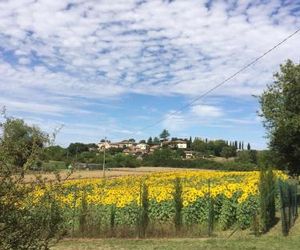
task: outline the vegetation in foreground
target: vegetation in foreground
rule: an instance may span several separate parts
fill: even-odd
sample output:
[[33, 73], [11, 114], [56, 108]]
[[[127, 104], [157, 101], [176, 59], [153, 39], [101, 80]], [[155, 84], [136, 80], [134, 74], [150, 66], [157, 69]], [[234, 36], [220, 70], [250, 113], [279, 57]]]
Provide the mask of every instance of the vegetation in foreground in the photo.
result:
[[222, 250], [225, 249], [229, 250], [242, 249], [258, 249], [263, 250], [267, 249], [274, 250], [298, 250], [300, 247], [300, 221], [298, 218], [294, 227], [292, 228], [289, 236], [285, 237], [281, 236], [280, 224], [278, 224], [268, 233], [259, 237], [259, 238], [252, 235], [241, 235], [239, 231], [234, 234], [228, 239], [229, 234], [222, 237], [214, 238], [197, 239], [193, 238], [173, 239], [149, 239], [145, 240], [131, 239], [132, 240], [124, 239], [86, 239], [69, 239], [61, 242], [52, 250], [76, 250], [83, 249], [90, 250], [121, 249], [133, 249], [144, 250], [159, 249], [172, 250], [179, 249], [177, 250], [186, 249], [211, 249], [213, 250], [218, 249]]

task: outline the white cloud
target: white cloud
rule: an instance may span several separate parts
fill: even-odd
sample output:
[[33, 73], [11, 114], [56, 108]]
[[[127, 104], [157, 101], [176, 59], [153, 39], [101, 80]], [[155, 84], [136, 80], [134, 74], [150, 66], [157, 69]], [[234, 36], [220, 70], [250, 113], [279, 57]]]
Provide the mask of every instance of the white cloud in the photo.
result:
[[212, 118], [221, 117], [223, 114], [224, 113], [222, 109], [221, 108], [209, 105], [204, 105], [198, 104], [200, 105], [195, 105], [191, 107], [191, 112], [194, 114], [199, 117], [206, 118]]
[[[139, 94], [169, 96], [176, 95], [191, 97], [199, 96], [266, 51], [300, 27], [299, 9], [300, 5], [299, 1], [290, 1], [284, 4], [280, 0], [268, 1], [212, 1], [210, 8], [206, 6], [205, 1], [194, 0], [176, 1], [151, 0], [147, 1], [125, 0], [62, 0], [58, 1], [48, 0], [10, 0], [0, 2], [0, 102], [15, 111], [29, 112], [60, 116], [77, 113], [95, 112], [91, 109], [92, 103], [121, 97], [127, 94]], [[298, 34], [255, 65], [209, 95], [216, 96], [243, 98], [252, 94], [259, 94], [266, 85], [272, 81], [273, 72], [277, 71], [279, 64], [288, 58], [299, 61], [300, 55]], [[174, 116], [166, 115], [168, 123], [173, 129], [184, 128], [188, 125], [183, 120], [190, 119], [193, 124], [211, 124], [211, 126], [221, 126], [212, 122], [223, 118], [224, 108], [214, 104], [198, 104], [187, 111]], [[127, 128], [119, 128], [114, 129], [126, 132]]]
[[[159, 0], [146, 1], [139, 5], [133, 0], [76, 1], [67, 0], [55, 1], [46, 0], [40, 1], [18, 0], [0, 2], [0, 40], [4, 51], [14, 51], [20, 65], [16, 67], [4, 61], [0, 61], [0, 71], [1, 75], [0, 88], [3, 92], [3, 85], [13, 83], [14, 88], [20, 89], [41, 87], [54, 95], [63, 91], [66, 96], [107, 97], [120, 95], [124, 93], [169, 94], [197, 95], [213, 86], [288, 35], [299, 26], [300, 21], [296, 14], [292, 15], [291, 11], [296, 11], [299, 6], [298, 2], [282, 5], [280, 0], [254, 4], [250, 1], [242, 1], [235, 5], [214, 0], [209, 10], [203, 2], [193, 0], [168, 2]], [[295, 59], [300, 57], [296, 49], [299, 42], [299, 35], [250, 70], [230, 82], [230, 87], [221, 88], [216, 94], [238, 96], [258, 93], [272, 78], [272, 72], [278, 69], [278, 64], [289, 57]], [[30, 56], [35, 58], [35, 63], [43, 68], [42, 72], [28, 66]]]

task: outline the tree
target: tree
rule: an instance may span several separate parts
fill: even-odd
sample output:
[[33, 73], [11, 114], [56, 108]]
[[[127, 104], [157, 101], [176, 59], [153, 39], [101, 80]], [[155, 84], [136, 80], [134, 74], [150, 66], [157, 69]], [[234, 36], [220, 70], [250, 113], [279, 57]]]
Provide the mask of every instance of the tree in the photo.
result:
[[135, 139], [133, 138], [131, 138], [127, 141], [134, 143], [135, 143]]
[[193, 141], [191, 135], [188, 141], [187, 146], [189, 149], [192, 147], [192, 143]]
[[[0, 143], [0, 150], [5, 153], [7, 158], [11, 160], [13, 166], [19, 168], [23, 167], [28, 168], [29, 164], [25, 164], [30, 158], [33, 151], [40, 154], [42, 152], [38, 149], [44, 148], [43, 147], [47, 141], [47, 136], [38, 128], [34, 126], [28, 126], [23, 120], [19, 119], [7, 118], [5, 122], [2, 124], [3, 134]], [[37, 155], [35, 155], [35, 160], [37, 160]], [[30, 164], [34, 163], [30, 161]]]
[[65, 160], [65, 159], [67, 152], [68, 151], [60, 146], [50, 146], [46, 148], [45, 148], [43, 153], [44, 159], [45, 160], [50, 161], [48, 160], [61, 161]]
[[152, 137], [149, 137], [147, 141], [148, 146], [149, 145], [152, 145], [153, 143]]
[[247, 145], [247, 150], [251, 150], [251, 146], [249, 142]]
[[278, 165], [284, 166], [293, 175], [299, 175], [300, 171], [300, 64], [294, 64], [290, 59], [284, 64], [280, 66], [280, 71], [275, 74], [273, 84], [268, 85], [267, 88], [259, 98], [259, 101], [261, 109], [261, 115], [264, 119], [263, 123], [268, 132], [269, 144], [270, 149], [277, 155], [279, 160]]
[[194, 142], [192, 144], [192, 149], [195, 151], [203, 153], [206, 153], [207, 149], [207, 144], [202, 140], [198, 138], [195, 138]]
[[140, 140], [139, 143], [146, 143], [146, 141], [144, 140]]
[[225, 147], [223, 147], [221, 152], [220, 154], [221, 156], [226, 158], [227, 160], [230, 157], [234, 157], [236, 155], [236, 151], [235, 147], [227, 146]]
[[[24, 180], [24, 174], [28, 168], [36, 162], [43, 149], [43, 145], [49, 142], [47, 135], [37, 127], [27, 125], [22, 119], [8, 118], [5, 115], [5, 121], [0, 124], [0, 128], [3, 132], [0, 136], [0, 249], [49, 249], [49, 245], [53, 239], [60, 237], [65, 222], [63, 216], [63, 212], [54, 196], [62, 191], [59, 184], [55, 182], [45, 184], [45, 180], [38, 178], [34, 181], [29, 183]], [[42, 194], [37, 202], [33, 202], [32, 192], [35, 190], [43, 190]], [[18, 173], [21, 168], [21, 174]]]
[[160, 143], [160, 141], [158, 137], [154, 137], [153, 142], [155, 145], [161, 144]]
[[75, 142], [77, 143], [72, 143], [68, 146], [67, 150], [69, 151], [70, 155], [75, 156], [76, 154], [80, 154], [80, 153], [89, 151], [89, 149], [88, 145], [87, 145], [83, 143]]
[[161, 132], [160, 137], [161, 139], [165, 140], [170, 136], [170, 132], [169, 134], [168, 130], [165, 129]]
[[257, 164], [257, 151], [255, 150], [249, 150], [245, 151], [239, 151], [237, 154], [237, 156], [236, 161], [246, 163], [250, 163]]

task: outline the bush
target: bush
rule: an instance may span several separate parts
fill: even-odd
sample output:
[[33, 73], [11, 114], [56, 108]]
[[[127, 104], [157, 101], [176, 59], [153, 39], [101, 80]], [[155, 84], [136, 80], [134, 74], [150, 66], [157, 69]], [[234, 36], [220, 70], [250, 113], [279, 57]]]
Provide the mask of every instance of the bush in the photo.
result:
[[119, 153], [109, 158], [107, 162], [107, 166], [112, 168], [123, 167], [130, 167], [134, 168], [140, 166], [141, 164], [142, 163], [133, 156], [131, 155], [126, 155], [122, 153]]

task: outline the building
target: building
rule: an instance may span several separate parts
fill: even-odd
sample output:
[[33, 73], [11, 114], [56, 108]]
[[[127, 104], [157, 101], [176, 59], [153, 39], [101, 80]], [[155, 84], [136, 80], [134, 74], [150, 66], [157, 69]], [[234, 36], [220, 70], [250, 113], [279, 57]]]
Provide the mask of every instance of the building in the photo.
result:
[[185, 159], [191, 159], [195, 157], [194, 151], [190, 151], [186, 150], [188, 151], [184, 151], [185, 157]]
[[103, 151], [105, 148], [106, 150], [111, 148], [111, 143], [108, 141], [104, 141], [106, 142], [100, 142], [98, 145], [98, 147], [99, 151]]
[[179, 140], [163, 141], [161, 143], [161, 147], [168, 147], [172, 149], [187, 149], [187, 141], [185, 140], [177, 139]]
[[136, 149], [144, 151], [145, 151], [150, 147], [145, 143], [139, 143], [136, 145]]

